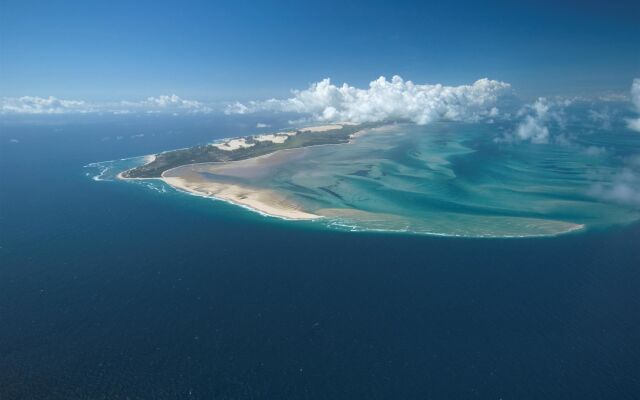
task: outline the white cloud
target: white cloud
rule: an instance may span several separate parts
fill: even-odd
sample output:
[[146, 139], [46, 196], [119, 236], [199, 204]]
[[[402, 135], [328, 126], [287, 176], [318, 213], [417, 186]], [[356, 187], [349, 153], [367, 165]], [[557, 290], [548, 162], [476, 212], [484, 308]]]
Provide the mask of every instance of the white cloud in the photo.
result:
[[73, 100], [59, 99], [53, 96], [45, 97], [29, 96], [4, 98], [0, 100], [0, 114], [68, 114], [91, 113], [104, 113], [118, 115], [140, 112], [145, 113], [204, 113], [213, 112], [212, 108], [198, 101], [185, 99], [173, 94], [154, 97], [149, 97], [141, 101], [128, 101], [97, 103], [89, 103], [82, 100]]
[[269, 128], [271, 125], [265, 123], [261, 123], [259, 121], [256, 125], [256, 128]]
[[625, 159], [622, 167], [612, 171], [601, 171], [597, 175], [599, 178], [599, 182], [593, 185], [590, 189], [589, 194], [604, 201], [611, 202], [638, 207], [640, 207], [640, 154], [628, 157]]
[[605, 201], [634, 206], [640, 206], [640, 171], [629, 166], [620, 170], [612, 177], [610, 182], [605, 184], [601, 183], [592, 186], [590, 193], [593, 196]]
[[167, 108], [187, 109], [196, 110], [201, 110], [205, 108], [203, 104], [195, 100], [191, 100], [183, 99], [173, 93], [172, 95], [163, 95], [156, 97], [148, 97], [142, 104], [150, 107]]
[[533, 106], [534, 114], [526, 116], [524, 121], [517, 127], [515, 134], [516, 138], [520, 140], [529, 140], [533, 143], [543, 144], [544, 143], [548, 143], [549, 137], [549, 128], [545, 125], [549, 108], [548, 103], [543, 99], [539, 99]]
[[[183, 99], [175, 94], [169, 95], [162, 95], [155, 97], [151, 96], [142, 101], [137, 102], [127, 101], [121, 101], [119, 105], [123, 106], [125, 111], [130, 112], [134, 112], [138, 110], [143, 111], [149, 114], [172, 113], [182, 112], [193, 113], [207, 113], [213, 111], [212, 108], [198, 101], [194, 100]], [[115, 110], [117, 111], [122, 112], [123, 110]]]
[[627, 121], [627, 125], [629, 129], [634, 130], [640, 132], [640, 118], [635, 118], [637, 119], [628, 119]]
[[65, 100], [50, 96], [46, 98], [35, 96], [21, 96], [23, 97], [3, 98], [1, 106], [1, 113], [34, 114], [59, 114], [72, 112], [75, 113], [84, 113], [92, 111], [92, 108], [85, 102], [81, 100]]
[[606, 130], [610, 130], [612, 126], [612, 118], [608, 110], [609, 109], [599, 110], [592, 109], [588, 111], [589, 119], [595, 123], [599, 124], [602, 129]]
[[607, 187], [601, 186], [596, 186], [593, 193], [598, 197], [606, 201], [610, 201], [623, 204], [636, 205], [640, 205], [640, 190], [638, 187], [638, 181], [637, 177], [628, 171], [623, 171], [616, 179], [613, 184]]
[[[604, 201], [614, 202], [640, 208], [640, 154], [627, 158], [624, 162], [623, 167], [610, 174], [601, 182], [596, 184], [591, 187], [590, 194]], [[630, 92], [632, 103], [636, 112], [640, 114], [640, 79], [637, 78], [633, 80]], [[627, 128], [640, 132], [640, 117], [627, 120]]]
[[640, 111], [640, 78], [635, 78], [632, 84], [631, 93], [631, 99], [636, 109], [636, 110]]
[[[634, 106], [636, 112], [640, 114], [640, 78], [634, 78], [631, 89], [631, 99]], [[640, 116], [639, 118], [629, 119], [627, 120], [627, 124], [628, 128], [636, 131], [640, 132]]]
[[[236, 101], [237, 102], [228, 105], [225, 110], [225, 114], [243, 114], [248, 113], [253, 111], [248, 108], [248, 107], [241, 103]], [[258, 110], [253, 110], [256, 111]]]
[[344, 84], [340, 86], [333, 85], [329, 78], [313, 84], [307, 90], [293, 90], [293, 97], [286, 99], [272, 99], [264, 101], [253, 101], [246, 104], [237, 102], [228, 106], [226, 114], [241, 114], [262, 111], [277, 111], [310, 114], [312, 119], [327, 122], [344, 121], [360, 123], [365, 122], [375, 122], [387, 120], [408, 120], [420, 124], [425, 124], [439, 119], [454, 120], [474, 120], [487, 116], [497, 116], [498, 110], [495, 106], [500, 95], [509, 91], [510, 84], [482, 78], [471, 85], [453, 87], [440, 85], [419, 85], [395, 75], [390, 81], [383, 77], [371, 82], [368, 89], [360, 89]]
[[542, 97], [537, 99], [534, 103], [526, 105], [519, 110], [518, 116], [523, 118], [514, 131], [496, 139], [497, 142], [507, 142], [528, 141], [535, 144], [547, 144], [553, 139], [557, 142], [565, 145], [568, 141], [566, 136], [562, 134], [552, 138], [549, 126], [552, 123], [561, 130], [565, 126], [564, 108], [570, 105], [572, 101], [567, 99], [558, 99], [552, 100]]

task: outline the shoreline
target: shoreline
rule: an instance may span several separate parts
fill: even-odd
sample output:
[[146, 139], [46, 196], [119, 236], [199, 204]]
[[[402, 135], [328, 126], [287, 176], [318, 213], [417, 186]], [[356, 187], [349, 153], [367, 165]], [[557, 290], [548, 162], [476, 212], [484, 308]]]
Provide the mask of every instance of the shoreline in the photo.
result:
[[[193, 195], [223, 201], [233, 205], [242, 207], [265, 216], [289, 220], [316, 220], [326, 217], [305, 211], [295, 204], [288, 201], [283, 197], [272, 191], [244, 186], [219, 183], [211, 181], [205, 182], [200, 181], [190, 182], [182, 177], [169, 177], [164, 174], [177, 169], [192, 166], [209, 164], [218, 165], [231, 165], [236, 162], [249, 161], [254, 162], [263, 158], [272, 157], [278, 153], [296, 151], [307, 148], [320, 146], [352, 144], [356, 138], [363, 135], [367, 129], [363, 129], [350, 134], [347, 142], [322, 144], [291, 148], [278, 149], [272, 152], [247, 159], [235, 161], [209, 162], [186, 164], [163, 171], [160, 177], [144, 178], [126, 177], [122, 175], [130, 170], [122, 171], [116, 175], [116, 179], [123, 180], [149, 180], [158, 179], [175, 189]], [[151, 163], [156, 159], [156, 154], [148, 155], [144, 165]], [[329, 126], [320, 126], [319, 132], [323, 131]], [[301, 128], [304, 130], [309, 128]]]
[[[123, 174], [133, 168], [131, 168], [120, 172], [116, 175], [116, 179], [121, 180], [137, 180], [156, 179], [160, 179], [158, 178], [138, 178], [124, 177]], [[156, 154], [149, 154], [151, 155], [142, 156], [145, 157], [146, 162], [141, 165], [146, 165], [152, 163], [156, 158]]]
[[[124, 171], [117, 174], [116, 179], [125, 181], [130, 180], [144, 181], [149, 180], [160, 180], [172, 188], [184, 193], [201, 197], [222, 201], [232, 205], [241, 207], [264, 216], [288, 220], [316, 220], [325, 217], [306, 212], [292, 203], [288, 202], [274, 192], [266, 190], [237, 185], [232, 185], [215, 182], [198, 182], [192, 183], [181, 177], [165, 177], [164, 173], [175, 169], [192, 165], [213, 164], [218, 163], [199, 163], [197, 164], [188, 164], [184, 166], [173, 168], [164, 172], [161, 177], [147, 178], [132, 178], [123, 176]], [[294, 149], [284, 149], [248, 160], [253, 160], [271, 155], [277, 152]], [[231, 162], [224, 162], [218, 164], [227, 164]]]
[[[499, 234], [451, 232], [445, 233], [429, 230], [413, 230], [409, 227], [397, 229], [354, 224], [347, 221], [332, 220], [331, 215], [319, 210], [311, 212], [304, 210], [302, 206], [276, 190], [221, 180], [212, 180], [200, 174], [206, 172], [225, 175], [228, 173], [235, 177], [245, 176], [245, 168], [250, 170], [251, 179], [259, 179], [265, 168], [269, 168], [291, 157], [300, 157], [299, 152], [303, 152], [308, 147], [350, 144], [366, 133], [367, 128], [349, 135], [349, 142], [319, 144], [315, 145], [281, 149], [254, 157], [235, 161], [215, 161], [187, 164], [171, 168], [162, 172], [160, 177], [138, 178], [123, 176], [124, 171], [117, 174], [116, 178], [122, 180], [137, 180], [158, 179], [176, 191], [195, 196], [222, 201], [232, 205], [241, 207], [265, 217], [269, 217], [292, 221], [312, 221], [321, 219], [333, 221], [330, 225], [342, 230], [386, 233], [468, 238], [496, 238], [515, 239], [559, 236], [587, 230], [585, 224], [576, 224], [554, 231], [530, 233], [505, 233]], [[154, 161], [155, 155], [145, 156], [145, 164]], [[257, 170], [259, 175], [254, 175]]]
[[168, 185], [178, 190], [194, 195], [207, 198], [211, 198], [227, 202], [231, 204], [245, 208], [263, 215], [288, 220], [315, 220], [324, 217], [322, 216], [306, 212], [276, 193], [265, 189], [258, 189], [245, 186], [225, 184], [211, 181], [204, 182], [202, 181], [190, 182], [186, 179], [181, 177], [168, 177], [163, 175], [160, 179]]

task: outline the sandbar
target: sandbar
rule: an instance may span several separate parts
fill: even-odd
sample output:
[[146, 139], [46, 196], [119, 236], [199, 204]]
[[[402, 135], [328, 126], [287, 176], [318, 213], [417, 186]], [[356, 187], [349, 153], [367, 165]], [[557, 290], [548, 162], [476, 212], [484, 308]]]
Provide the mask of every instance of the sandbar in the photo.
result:
[[169, 170], [162, 174], [162, 180], [169, 185], [177, 189], [196, 195], [215, 198], [239, 205], [264, 214], [290, 220], [310, 220], [321, 218], [321, 216], [306, 212], [283, 196], [271, 190], [252, 187], [244, 185], [217, 182], [213, 180], [200, 177], [197, 173], [189, 173], [184, 176], [176, 176]]

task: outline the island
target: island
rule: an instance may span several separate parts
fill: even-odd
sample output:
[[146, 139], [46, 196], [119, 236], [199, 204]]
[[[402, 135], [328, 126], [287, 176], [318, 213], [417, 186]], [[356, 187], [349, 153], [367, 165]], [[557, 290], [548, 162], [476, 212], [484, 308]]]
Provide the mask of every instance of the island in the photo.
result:
[[265, 155], [280, 150], [298, 148], [319, 145], [348, 143], [355, 134], [374, 125], [370, 124], [361, 124], [341, 123], [336, 124], [308, 127], [287, 131], [229, 139], [219, 143], [205, 144], [189, 148], [168, 151], [153, 155], [148, 163], [120, 173], [120, 178], [160, 178], [165, 171], [185, 165], [214, 162], [226, 162], [243, 160]]
[[[178, 149], [141, 157], [105, 162], [98, 165], [101, 180], [119, 179], [129, 184], [152, 188], [172, 196], [168, 188], [205, 199], [221, 201], [245, 208], [265, 216], [298, 221], [301, 225], [324, 226], [342, 230], [359, 231], [413, 233], [467, 237], [518, 237], [551, 236], [584, 229], [587, 223], [608, 214], [613, 222], [629, 220], [629, 212], [614, 205], [596, 202], [587, 203], [583, 194], [591, 180], [585, 175], [568, 188], [565, 170], [545, 170], [543, 174], [530, 168], [520, 147], [504, 149], [505, 154], [495, 155], [493, 148], [485, 149], [488, 128], [473, 124], [445, 123], [425, 126], [398, 123], [357, 124], [334, 122], [316, 126], [268, 132], [260, 131], [251, 136], [223, 139], [189, 148]], [[593, 158], [574, 151], [559, 152], [550, 150], [540, 156], [562, 165], [568, 157], [576, 162], [572, 174], [582, 173], [579, 167]], [[235, 208], [218, 205], [215, 212], [244, 215]], [[569, 212], [585, 210], [575, 218], [568, 218]], [[526, 183], [529, 176], [534, 187]]]
[[348, 144], [358, 133], [381, 124], [366, 124], [338, 123], [326, 125], [307, 127], [273, 133], [227, 139], [214, 143], [199, 145], [194, 147], [174, 150], [148, 156], [147, 163], [122, 172], [118, 174], [118, 179], [160, 179], [174, 188], [190, 194], [222, 200], [270, 216], [292, 220], [309, 220], [324, 217], [307, 211], [286, 196], [274, 190], [244, 183], [241, 178], [255, 175], [286, 162], [288, 158], [310, 146]]

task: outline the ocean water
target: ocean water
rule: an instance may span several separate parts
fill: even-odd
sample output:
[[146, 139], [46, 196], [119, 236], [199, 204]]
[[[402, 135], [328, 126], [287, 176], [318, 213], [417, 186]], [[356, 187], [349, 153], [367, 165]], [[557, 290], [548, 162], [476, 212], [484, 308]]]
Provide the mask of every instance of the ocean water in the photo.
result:
[[[634, 210], [615, 203], [596, 203], [574, 211], [553, 208], [553, 219], [597, 225], [594, 229], [553, 237], [509, 239], [485, 239], [352, 231], [313, 223], [283, 221], [262, 216], [229, 204], [185, 195], [152, 182], [140, 184], [93, 180], [97, 167], [84, 167], [99, 160], [118, 160], [246, 133], [256, 121], [214, 117], [206, 120], [137, 118], [67, 121], [54, 119], [2, 123], [0, 136], [0, 399], [242, 399], [246, 398], [327, 399], [439, 399], [462, 398], [493, 399], [636, 399], [640, 390], [640, 225], [626, 219]], [[506, 173], [488, 162], [478, 169], [473, 157], [487, 157], [491, 151], [513, 154], [524, 149], [495, 146], [471, 135], [470, 141], [440, 144], [461, 156], [432, 160], [433, 175], [446, 176], [448, 169], [469, 178], [461, 190], [490, 190], [487, 170]], [[590, 171], [605, 174], [625, 150], [634, 151], [627, 138], [617, 136], [605, 145], [620, 148], [613, 159], [593, 159]], [[558, 164], [565, 156], [535, 158], [552, 162], [554, 174], [562, 170]], [[603, 144], [598, 135], [585, 137], [583, 147]], [[493, 200], [516, 210], [507, 193]], [[580, 176], [566, 190], [585, 187]], [[355, 186], [345, 186], [340, 193], [354, 193]], [[594, 202], [588, 195], [580, 194], [582, 203]], [[513, 162], [511, 169], [530, 168]], [[379, 207], [381, 199], [374, 199], [371, 208]], [[539, 191], [529, 197], [535, 204]]]

